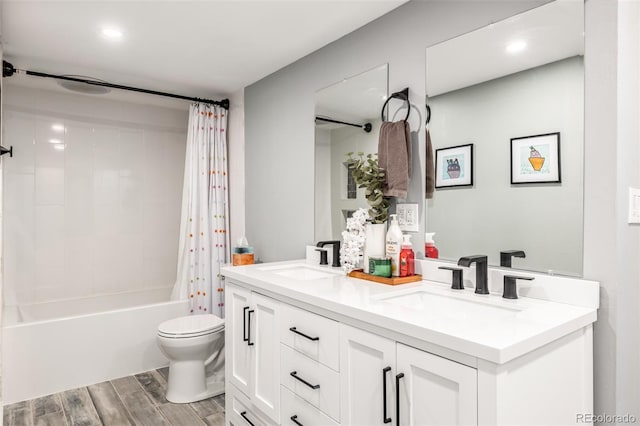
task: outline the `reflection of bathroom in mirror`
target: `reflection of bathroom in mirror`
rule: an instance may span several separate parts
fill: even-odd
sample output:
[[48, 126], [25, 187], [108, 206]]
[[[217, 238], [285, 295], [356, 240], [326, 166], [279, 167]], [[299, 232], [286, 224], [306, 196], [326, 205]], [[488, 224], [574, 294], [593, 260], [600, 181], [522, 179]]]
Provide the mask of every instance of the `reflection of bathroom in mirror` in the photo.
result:
[[[377, 153], [377, 148], [381, 109], [386, 99], [388, 87], [388, 69], [386, 64], [342, 81], [316, 92], [315, 99], [316, 129], [315, 127], [315, 241], [341, 239], [341, 234], [351, 213], [361, 207], [369, 208], [361, 188], [357, 188], [348, 170], [347, 153], [352, 152]], [[371, 124], [369, 133], [364, 128], [366, 124]]]
[[[429, 128], [434, 149], [474, 143], [473, 187], [437, 189], [426, 210], [427, 232], [436, 232], [435, 239], [441, 258], [455, 260], [464, 255], [488, 254], [490, 264], [500, 265], [500, 251], [519, 249], [526, 251], [526, 258], [513, 258], [514, 268], [574, 275], [582, 275], [583, 220], [584, 22], [584, 3], [579, 1], [556, 1], [428, 48], [426, 52], [426, 77], [427, 101], [432, 113]], [[551, 133], [560, 132], [561, 183], [511, 184], [511, 139]], [[438, 173], [447, 173], [441, 167]]]

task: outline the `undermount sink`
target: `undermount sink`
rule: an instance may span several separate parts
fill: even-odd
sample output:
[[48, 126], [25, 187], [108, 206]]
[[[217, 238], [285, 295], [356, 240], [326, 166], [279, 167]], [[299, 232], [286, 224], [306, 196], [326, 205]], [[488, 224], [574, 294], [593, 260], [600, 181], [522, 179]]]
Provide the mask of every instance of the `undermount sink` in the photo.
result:
[[305, 264], [297, 264], [293, 265], [286, 265], [263, 268], [260, 270], [268, 271], [280, 276], [305, 281], [307, 281], [333, 277], [334, 277], [343, 273], [338, 271], [321, 270], [318, 268], [314, 268]]
[[478, 317], [488, 321], [495, 320], [500, 320], [514, 316], [523, 310], [523, 307], [509, 306], [505, 306], [500, 303], [503, 301], [490, 300], [485, 296], [475, 296], [473, 295], [469, 298], [460, 298], [452, 296], [438, 295], [425, 289], [418, 288], [410, 291], [404, 291], [400, 294], [396, 293], [390, 295], [380, 296], [373, 298], [375, 300], [400, 306], [409, 309], [423, 312], [427, 312], [434, 315], [446, 317], [454, 317], [458, 319], [463, 319], [466, 317]]

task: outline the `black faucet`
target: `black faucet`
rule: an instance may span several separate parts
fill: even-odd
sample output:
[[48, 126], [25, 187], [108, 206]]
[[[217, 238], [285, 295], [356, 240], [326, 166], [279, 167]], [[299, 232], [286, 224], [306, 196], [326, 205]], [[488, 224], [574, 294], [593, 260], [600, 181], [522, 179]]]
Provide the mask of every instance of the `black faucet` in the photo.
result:
[[321, 248], [325, 246], [326, 245], [333, 245], [333, 255], [332, 253], [333, 259], [332, 266], [335, 267], [340, 267], [340, 241], [338, 240], [334, 240], [330, 241], [322, 241], [318, 242], [316, 246]]
[[500, 266], [505, 267], [512, 268], [512, 257], [526, 258], [525, 252], [521, 250], [509, 250], [505, 251], [500, 251]]
[[476, 274], [475, 293], [480, 294], [489, 294], [488, 285], [488, 274], [487, 270], [488, 260], [487, 256], [483, 255], [474, 255], [472, 256], [467, 256], [463, 257], [458, 260], [458, 265], [461, 266], [469, 267], [472, 263], [476, 262]]

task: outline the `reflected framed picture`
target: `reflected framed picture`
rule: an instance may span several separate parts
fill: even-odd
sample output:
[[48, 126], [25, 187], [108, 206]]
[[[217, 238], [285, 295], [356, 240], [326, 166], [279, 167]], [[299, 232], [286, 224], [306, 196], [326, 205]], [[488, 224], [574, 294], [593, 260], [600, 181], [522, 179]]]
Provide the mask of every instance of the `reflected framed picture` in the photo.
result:
[[473, 144], [467, 144], [458, 146], [436, 149], [435, 158], [435, 188], [443, 188], [473, 186]]
[[560, 132], [551, 133], [531, 136], [512, 138], [510, 147], [511, 153], [511, 184], [544, 183], [561, 183], [560, 142]]

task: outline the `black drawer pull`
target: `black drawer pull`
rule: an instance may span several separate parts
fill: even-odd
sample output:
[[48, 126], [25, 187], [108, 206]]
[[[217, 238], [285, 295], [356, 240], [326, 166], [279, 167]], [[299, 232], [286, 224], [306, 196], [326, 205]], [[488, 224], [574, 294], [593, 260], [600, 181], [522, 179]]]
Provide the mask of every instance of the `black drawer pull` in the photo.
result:
[[297, 420], [298, 415], [294, 415], [290, 417], [290, 420], [294, 423], [299, 426], [305, 426]]
[[248, 325], [247, 342], [248, 346], [251, 346], [255, 344], [252, 342], [251, 341], [251, 314], [254, 313], [254, 310], [249, 310], [248, 313]]
[[313, 389], [319, 389], [320, 387], [320, 385], [319, 384], [315, 385], [310, 384], [310, 383], [303, 379], [298, 376], [296, 371], [294, 371], [290, 373], [290, 375], [299, 381], [303, 383], [309, 387]]
[[249, 306], [247, 306], [243, 308], [243, 341], [246, 342], [248, 341], [247, 332], [246, 319], [247, 315], [247, 311], [249, 308]]
[[319, 339], [319, 337], [312, 337], [305, 334], [299, 331], [298, 332], [296, 327], [291, 327], [289, 330], [293, 332], [310, 340], [314, 341], [318, 341]]
[[246, 416], [247, 411], [244, 411], [240, 413], [241, 416], [249, 425], [254, 426], [255, 426]]
[[399, 383], [400, 385], [400, 379], [401, 379], [405, 376], [404, 373], [396, 374], [396, 424], [400, 426], [400, 388]]
[[383, 375], [383, 423], [389, 423], [393, 420], [391, 418], [387, 417], [387, 373], [391, 371], [391, 367], [389, 366], [384, 368], [382, 373]]

